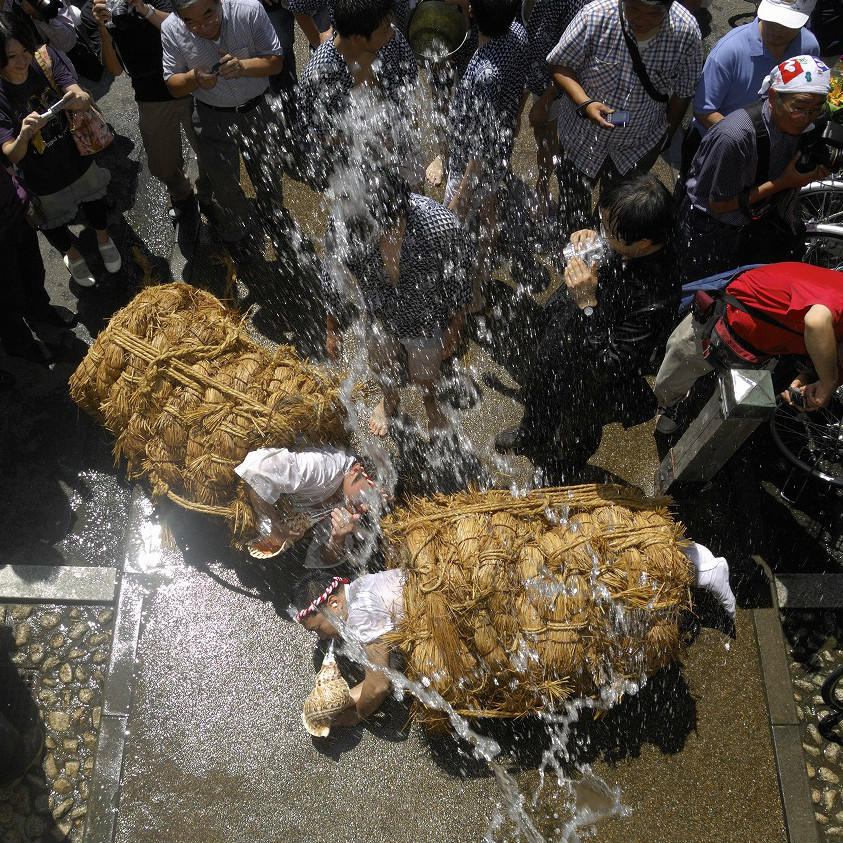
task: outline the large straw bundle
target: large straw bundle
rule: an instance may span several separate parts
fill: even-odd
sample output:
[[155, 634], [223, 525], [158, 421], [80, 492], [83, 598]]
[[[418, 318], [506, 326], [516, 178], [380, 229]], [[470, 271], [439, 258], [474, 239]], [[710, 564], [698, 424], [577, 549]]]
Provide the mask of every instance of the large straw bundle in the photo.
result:
[[[679, 646], [677, 615], [689, 603], [690, 565], [682, 552], [683, 528], [666, 513], [667, 500], [649, 501], [622, 487], [591, 485], [535, 491], [522, 498], [505, 491], [471, 492], [414, 501], [385, 521], [388, 566], [405, 568], [405, 618], [391, 638], [405, 653], [409, 678], [425, 678], [462, 716], [510, 718], [552, 708], [569, 696], [593, 696], [612, 676], [637, 677], [653, 672], [676, 657]], [[417, 705], [415, 713], [428, 727], [447, 726], [443, 713]]]
[[236, 538], [254, 531], [254, 516], [244, 485], [233, 470], [249, 451], [259, 447], [292, 447], [300, 436], [309, 444], [340, 443], [345, 438], [336, 385], [314, 367], [300, 360], [292, 347], [279, 347], [273, 354], [254, 343], [243, 333], [244, 321], [210, 294], [180, 282], [144, 289], [129, 305], [115, 314], [70, 379], [70, 394], [76, 402], [117, 437], [114, 458], [127, 457], [129, 476], [148, 476], [155, 496], [166, 496], [186, 508], [226, 517]]

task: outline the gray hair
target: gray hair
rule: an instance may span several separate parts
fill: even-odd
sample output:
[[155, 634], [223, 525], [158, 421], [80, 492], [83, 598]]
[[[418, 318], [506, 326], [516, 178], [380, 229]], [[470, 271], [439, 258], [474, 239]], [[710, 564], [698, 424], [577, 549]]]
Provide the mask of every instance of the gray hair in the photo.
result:
[[[171, 0], [174, 12], [179, 13], [201, 1], [202, 0]], [[221, 5], [221, 0], [212, 0], [217, 5]]]

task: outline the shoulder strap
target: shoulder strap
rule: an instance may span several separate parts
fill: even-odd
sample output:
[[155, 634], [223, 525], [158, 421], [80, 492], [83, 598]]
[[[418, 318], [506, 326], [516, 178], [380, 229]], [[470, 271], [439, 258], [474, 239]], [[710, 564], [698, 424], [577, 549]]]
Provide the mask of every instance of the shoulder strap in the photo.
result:
[[756, 147], [758, 159], [756, 168], [754, 184], [760, 184], [769, 180], [770, 148], [769, 133], [762, 114], [763, 100], [744, 107], [753, 124], [756, 138]]
[[650, 79], [645, 66], [638, 50], [637, 44], [627, 31], [624, 22], [622, 6], [622, 0], [619, 0], [618, 7], [619, 21], [625, 42], [631, 58], [634, 70], [646, 92], [655, 102], [666, 103], [669, 101], [669, 94], [664, 94], [657, 90]]
[[735, 308], [750, 315], [759, 320], [800, 337], [805, 335], [791, 328], [763, 311], [753, 306], [744, 303], [735, 297], [725, 292], [725, 290], [711, 290], [710, 295], [714, 298], [720, 299]]
[[43, 45], [35, 51], [34, 56], [40, 68], [44, 74], [48, 82], [55, 91], [62, 97], [63, 93], [55, 81], [52, 71], [52, 63], [46, 45]]

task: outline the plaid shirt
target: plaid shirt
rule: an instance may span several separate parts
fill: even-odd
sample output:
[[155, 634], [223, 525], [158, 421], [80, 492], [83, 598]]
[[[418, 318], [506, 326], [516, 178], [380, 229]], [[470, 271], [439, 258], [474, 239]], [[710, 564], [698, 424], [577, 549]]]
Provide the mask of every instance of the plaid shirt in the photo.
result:
[[454, 315], [471, 301], [470, 271], [475, 255], [468, 236], [452, 213], [430, 198], [411, 193], [410, 208], [401, 247], [398, 284], [393, 284], [384, 267], [378, 242], [341, 242], [335, 219], [331, 217], [325, 237], [326, 256], [321, 279], [323, 294], [329, 312], [338, 317], [347, 313], [349, 296], [344, 294], [343, 269], [352, 275], [359, 286], [368, 315], [380, 318], [390, 333], [402, 339], [430, 338], [447, 329]]
[[[756, 134], [752, 120], [746, 110], [740, 109], [726, 116], [706, 133], [690, 166], [686, 187], [688, 197], [693, 207], [708, 214], [729, 225], [742, 226], [751, 222], [740, 209], [714, 216], [710, 209], [710, 203], [728, 200], [755, 185], [758, 156]], [[761, 112], [768, 130], [770, 148], [769, 179], [776, 178], [785, 170], [799, 148], [801, 136], [785, 134], [777, 129], [772, 120], [769, 101], [765, 101]], [[780, 191], [772, 197], [772, 203], [782, 219], [795, 231], [800, 214], [799, 192], [798, 187]]]
[[[616, 109], [629, 110], [630, 118], [626, 128], [606, 129], [579, 117], [569, 97], [560, 98], [559, 131], [565, 151], [577, 168], [592, 179], [597, 175], [607, 155], [621, 173], [625, 173], [647, 152], [654, 147], [667, 130], [665, 104], [654, 101], [646, 92], [635, 72], [621, 26], [629, 26], [619, 16], [619, 0], [594, 0], [580, 11], [547, 58], [549, 64], [566, 66], [573, 69], [588, 97]], [[702, 70], [702, 45], [699, 27], [692, 15], [679, 3], [673, 3], [657, 34], [638, 49], [652, 83], [661, 93], [692, 97]]]
[[449, 141], [450, 156], [449, 171], [453, 174], [462, 174], [471, 160], [482, 161], [487, 173], [493, 178], [500, 177], [508, 168], [514, 141], [514, 131], [524, 90], [527, 65], [527, 35], [521, 23], [513, 22], [508, 32], [499, 38], [490, 40], [476, 51], [458, 84], [449, 115], [450, 124]]

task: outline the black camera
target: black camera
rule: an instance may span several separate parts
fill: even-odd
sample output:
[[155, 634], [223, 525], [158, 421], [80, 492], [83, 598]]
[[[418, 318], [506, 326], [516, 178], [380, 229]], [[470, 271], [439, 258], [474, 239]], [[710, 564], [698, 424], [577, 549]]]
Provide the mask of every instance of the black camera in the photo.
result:
[[[27, 0], [28, 5], [33, 9], [32, 17], [48, 22], [57, 16], [62, 8], [62, 0]], [[14, 4], [23, 11], [21, 3]]]
[[837, 173], [843, 170], [843, 126], [833, 121], [828, 121], [819, 137], [812, 132], [812, 139], [806, 143], [795, 166], [797, 171], [801, 173], [808, 173], [820, 166], [824, 166], [832, 173]]

